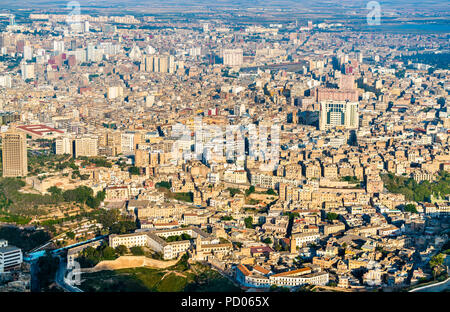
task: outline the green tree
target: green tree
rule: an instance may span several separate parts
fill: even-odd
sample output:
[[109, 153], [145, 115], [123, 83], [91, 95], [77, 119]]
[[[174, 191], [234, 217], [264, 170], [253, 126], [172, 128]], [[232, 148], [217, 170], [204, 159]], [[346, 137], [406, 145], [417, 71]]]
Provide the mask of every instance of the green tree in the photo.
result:
[[131, 253], [136, 256], [141, 256], [145, 254], [144, 249], [140, 246], [135, 246], [130, 248]]
[[255, 192], [255, 188], [252, 184], [252, 186], [250, 186], [248, 190], [245, 191], [245, 195], [248, 196], [253, 193]]
[[435, 279], [437, 271], [441, 269], [443, 265], [445, 257], [446, 256], [442, 253], [440, 253], [438, 254], [433, 256], [429, 262], [429, 265], [432, 270], [433, 270], [433, 275]]
[[237, 194], [240, 194], [241, 193], [240, 189], [236, 188], [229, 188], [227, 189], [230, 193], [230, 196], [233, 197]]
[[253, 220], [252, 216], [248, 216], [250, 217], [246, 217], [244, 220], [244, 221], [246, 228], [248, 228], [252, 229], [253, 227]]
[[335, 213], [329, 212], [326, 216], [328, 220], [333, 221], [333, 220], [337, 220], [339, 215]]
[[115, 250], [117, 254], [122, 256], [123, 255], [127, 253], [128, 252], [128, 248], [127, 247], [123, 245], [120, 245], [116, 247]]
[[411, 204], [407, 204], [406, 206], [405, 204], [404, 211], [414, 213], [418, 213], [417, 209], [416, 209], [415, 205]]
[[62, 195], [62, 190], [59, 188], [55, 186], [53, 186], [51, 187], [46, 190], [52, 194], [52, 196], [57, 196]]
[[116, 259], [116, 252], [114, 248], [107, 246], [106, 245], [102, 251], [102, 259], [107, 260], [112, 260]]
[[128, 170], [131, 175], [140, 175], [140, 169], [138, 167], [132, 166], [131, 168], [130, 166]]

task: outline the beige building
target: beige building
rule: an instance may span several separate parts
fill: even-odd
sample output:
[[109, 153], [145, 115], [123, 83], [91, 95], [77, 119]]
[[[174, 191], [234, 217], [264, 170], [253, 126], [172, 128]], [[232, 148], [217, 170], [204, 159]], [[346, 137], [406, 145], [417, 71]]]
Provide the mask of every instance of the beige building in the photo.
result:
[[83, 156], [90, 157], [97, 156], [98, 154], [98, 138], [94, 137], [83, 137], [81, 138], [76, 138], [74, 144], [75, 144], [74, 149], [75, 158], [76, 157]]
[[10, 131], [2, 134], [2, 151], [3, 173], [3, 177], [14, 177], [25, 176], [28, 174], [27, 155], [27, 149], [26, 134], [20, 132]]

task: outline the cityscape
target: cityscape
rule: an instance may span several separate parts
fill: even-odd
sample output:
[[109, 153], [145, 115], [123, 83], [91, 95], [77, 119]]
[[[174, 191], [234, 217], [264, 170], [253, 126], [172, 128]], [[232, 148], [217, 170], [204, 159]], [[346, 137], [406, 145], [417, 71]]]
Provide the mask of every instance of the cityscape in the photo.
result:
[[[450, 2], [440, 1], [278, 1], [133, 1], [0, 1], [0, 125], [1, 136], [0, 197], [0, 293], [62, 292], [91, 293], [108, 292], [207, 293], [288, 293], [449, 292], [450, 255]], [[190, 297], [182, 306], [201, 305]]]

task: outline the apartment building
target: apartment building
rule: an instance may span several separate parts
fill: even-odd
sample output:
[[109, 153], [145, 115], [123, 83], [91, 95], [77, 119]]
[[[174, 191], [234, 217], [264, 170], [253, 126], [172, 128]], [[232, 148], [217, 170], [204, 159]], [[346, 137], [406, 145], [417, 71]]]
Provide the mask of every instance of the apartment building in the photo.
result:
[[3, 173], [3, 177], [16, 177], [25, 176], [28, 174], [27, 151], [27, 147], [26, 134], [22, 132], [17, 132], [13, 130], [2, 134], [2, 151]]
[[13, 269], [21, 265], [23, 261], [23, 257], [22, 250], [19, 248], [14, 246], [8, 245], [8, 241], [4, 240], [0, 240], [0, 273]]

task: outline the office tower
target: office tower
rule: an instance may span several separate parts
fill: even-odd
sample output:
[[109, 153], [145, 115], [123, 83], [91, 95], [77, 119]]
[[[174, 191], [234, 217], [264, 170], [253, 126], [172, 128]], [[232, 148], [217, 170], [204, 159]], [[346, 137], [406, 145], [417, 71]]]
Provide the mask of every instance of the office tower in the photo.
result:
[[326, 130], [332, 128], [339, 127], [343, 127], [346, 129], [353, 129], [358, 128], [359, 117], [358, 114], [358, 102], [338, 101], [321, 101], [320, 104], [320, 110], [319, 125], [321, 130]]
[[2, 48], [7, 47], [9, 43], [8, 41], [9, 41], [7, 36], [5, 34], [1, 34], [0, 37], [0, 48]]
[[90, 157], [97, 156], [98, 154], [98, 139], [97, 137], [93, 137], [85, 136], [86, 137], [77, 138], [73, 141], [74, 145], [73, 149], [75, 158], [78, 157], [83, 156]]
[[243, 64], [243, 50], [241, 49], [224, 49], [223, 52], [223, 64], [227, 66], [239, 66]]
[[90, 26], [89, 21], [85, 21], [83, 27], [84, 25], [83, 30], [85, 33], [89, 32]]
[[364, 53], [360, 52], [358, 54], [358, 61], [359, 63], [363, 63], [363, 54]]
[[27, 149], [26, 134], [21, 132], [17, 132], [13, 130], [2, 134], [2, 151], [3, 173], [3, 177], [16, 177], [25, 176], [28, 174], [27, 159]]

